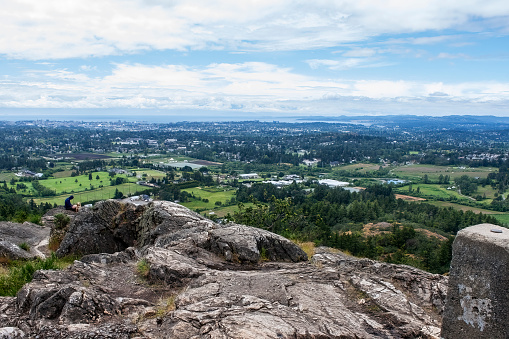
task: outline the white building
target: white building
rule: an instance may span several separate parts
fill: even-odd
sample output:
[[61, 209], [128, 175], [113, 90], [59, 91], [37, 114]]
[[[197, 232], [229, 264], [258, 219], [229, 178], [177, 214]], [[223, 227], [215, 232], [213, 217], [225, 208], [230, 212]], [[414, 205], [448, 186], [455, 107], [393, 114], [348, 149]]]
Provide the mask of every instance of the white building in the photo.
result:
[[344, 182], [336, 180], [330, 179], [322, 179], [318, 180], [319, 184], [326, 185], [332, 188], [335, 187], [344, 187], [349, 185], [349, 182]]

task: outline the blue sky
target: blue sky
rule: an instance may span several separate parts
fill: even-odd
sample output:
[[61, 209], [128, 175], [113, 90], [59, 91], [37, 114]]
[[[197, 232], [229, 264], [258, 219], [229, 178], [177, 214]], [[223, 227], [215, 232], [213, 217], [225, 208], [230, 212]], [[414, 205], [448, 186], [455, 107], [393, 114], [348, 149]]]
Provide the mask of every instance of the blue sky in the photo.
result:
[[86, 109], [93, 114], [126, 116], [130, 109], [179, 115], [202, 111], [207, 114], [266, 116], [419, 114], [424, 115], [470, 114], [509, 116], [509, 0], [406, 0], [285, 1], [275, 0], [214, 1], [146, 0], [87, 0], [59, 1], [11, 0], [2, 2], [0, 17], [0, 114], [23, 117], [23, 112], [41, 109], [41, 118], [51, 110], [70, 112]]

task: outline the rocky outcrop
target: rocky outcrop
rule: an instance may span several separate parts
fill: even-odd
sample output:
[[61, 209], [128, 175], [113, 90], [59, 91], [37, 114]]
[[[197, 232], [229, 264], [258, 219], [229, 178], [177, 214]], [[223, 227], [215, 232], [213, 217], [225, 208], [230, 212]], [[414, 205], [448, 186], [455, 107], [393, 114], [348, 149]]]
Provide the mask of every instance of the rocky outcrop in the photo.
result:
[[[319, 248], [310, 262], [299, 247], [286, 239], [266, 231], [236, 224], [221, 225], [206, 219], [178, 205], [166, 202], [154, 202], [142, 207], [108, 200], [90, 211], [79, 211], [62, 243], [60, 254], [72, 253], [73, 249], [90, 253], [64, 271], [37, 271], [33, 281], [22, 288], [16, 298], [0, 298], [0, 332], [21, 333], [28, 337], [61, 338], [384, 338], [438, 338], [440, 330], [440, 317], [444, 306], [446, 277], [430, 274], [413, 268], [354, 258], [326, 248]], [[107, 242], [106, 253], [93, 253], [95, 247], [82, 242]]]
[[[45, 256], [46, 255], [39, 250], [39, 246], [47, 245], [47, 239], [50, 233], [50, 228], [27, 222], [21, 224], [12, 222], [0, 222], [0, 258], [4, 258], [9, 260], [28, 259]], [[24, 244], [29, 247], [28, 251], [24, 250], [19, 247], [20, 244]]]

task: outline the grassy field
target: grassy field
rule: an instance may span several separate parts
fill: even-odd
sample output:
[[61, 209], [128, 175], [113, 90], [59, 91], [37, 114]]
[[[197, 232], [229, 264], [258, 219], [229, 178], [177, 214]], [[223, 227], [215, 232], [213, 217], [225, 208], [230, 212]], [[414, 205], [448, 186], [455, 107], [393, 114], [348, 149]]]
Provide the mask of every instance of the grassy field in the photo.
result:
[[[110, 177], [108, 172], [94, 172], [92, 175], [92, 180], [89, 180], [89, 174], [72, 177], [55, 178], [44, 180], [40, 180], [40, 183], [47, 188], [55, 190], [57, 195], [72, 193], [83, 192], [86, 190], [98, 189], [102, 184], [105, 188], [110, 185]], [[30, 190], [33, 189], [31, 183], [25, 182], [24, 184], [29, 187], [24, 191], [18, 192], [24, 194], [30, 194]], [[134, 182], [138, 180], [136, 177], [130, 177], [123, 175], [117, 175], [117, 177], [127, 178], [130, 182]], [[14, 186], [8, 185], [10, 187], [16, 187], [14, 184]]]
[[449, 175], [451, 181], [455, 178], [464, 175], [471, 177], [477, 177], [486, 178], [489, 173], [498, 171], [496, 168], [481, 167], [479, 168], [461, 168], [449, 166], [421, 165], [407, 165], [393, 169], [391, 172], [401, 178], [409, 180], [421, 180], [424, 175], [427, 174], [429, 179], [434, 181], [438, 180], [440, 175]]
[[[432, 197], [438, 198], [447, 199], [451, 197], [454, 197], [459, 200], [469, 200], [469, 199], [461, 195], [457, 192], [453, 190], [448, 190], [445, 188], [439, 186], [441, 185], [427, 184], [412, 184], [413, 193], [419, 188], [421, 195], [434, 196]], [[395, 190], [399, 193], [408, 195], [412, 195], [412, 192], [409, 192], [409, 184]]]
[[475, 213], [491, 214], [495, 215], [496, 214], [500, 214], [500, 212], [484, 209], [475, 207], [467, 206], [450, 202], [442, 201], [428, 201], [428, 203], [436, 206], [445, 207], [452, 207], [458, 210], [467, 211], [471, 211]]
[[497, 218], [499, 221], [507, 225], [509, 225], [509, 213], [504, 213], [506, 214], [494, 214], [493, 216]]
[[14, 173], [10, 172], [1, 172], [0, 175], [0, 181], [4, 181], [8, 182], [13, 178], [17, 178]]
[[357, 171], [360, 173], [365, 173], [369, 171], [375, 171], [379, 169], [380, 165], [378, 164], [358, 163], [354, 164], [352, 164], [343, 166], [339, 166], [334, 168], [333, 171], [338, 171], [342, 170], [349, 171]]
[[[127, 196], [137, 195], [140, 192], [144, 191], [148, 189], [148, 187], [137, 185], [133, 183], [126, 183], [120, 185], [110, 186], [106, 186], [99, 189], [92, 190], [73, 193], [74, 197], [73, 201], [74, 203], [81, 202], [82, 204], [91, 201], [104, 200], [109, 199], [114, 197], [115, 190], [117, 189]], [[72, 194], [68, 193], [57, 196], [45, 198], [34, 198], [34, 201], [38, 204], [47, 202], [51, 204], [63, 205], [65, 199]]]
[[208, 199], [208, 202], [200, 201], [194, 201], [182, 203], [182, 205], [194, 210], [197, 209], [212, 209], [219, 206], [214, 204], [218, 201], [223, 203], [235, 196], [235, 189], [219, 189], [215, 187], [196, 187], [182, 190], [194, 195], [197, 198]]
[[146, 179], [147, 181], [153, 179], [151, 178], [157, 179], [161, 179], [165, 177], [166, 175], [166, 173], [161, 171], [148, 169], [137, 169], [132, 171], [136, 173], [136, 177], [139, 179], [143, 177], [143, 174], [147, 174]]
[[[236, 205], [231, 205], [233, 206], [220, 207], [220, 208], [208, 211], [206, 212], [214, 212], [219, 218], [226, 216], [229, 212], [232, 216], [234, 213], [234, 212], [238, 211], [238, 206]], [[252, 203], [244, 203], [244, 207], [246, 208], [254, 206], [254, 204]]]

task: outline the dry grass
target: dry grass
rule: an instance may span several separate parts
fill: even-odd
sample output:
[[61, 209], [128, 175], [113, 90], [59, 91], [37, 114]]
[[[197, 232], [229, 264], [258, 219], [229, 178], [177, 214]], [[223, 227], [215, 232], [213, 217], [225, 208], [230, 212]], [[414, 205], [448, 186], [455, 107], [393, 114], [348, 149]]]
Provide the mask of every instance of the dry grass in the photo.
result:
[[48, 246], [49, 250], [53, 251], [54, 253], [59, 248], [64, 236], [63, 234], [58, 234], [54, 235], [50, 238]]
[[313, 242], [301, 242], [295, 241], [293, 242], [297, 245], [307, 254], [309, 260], [315, 253], [315, 243]]

